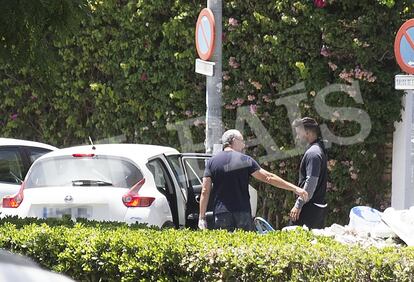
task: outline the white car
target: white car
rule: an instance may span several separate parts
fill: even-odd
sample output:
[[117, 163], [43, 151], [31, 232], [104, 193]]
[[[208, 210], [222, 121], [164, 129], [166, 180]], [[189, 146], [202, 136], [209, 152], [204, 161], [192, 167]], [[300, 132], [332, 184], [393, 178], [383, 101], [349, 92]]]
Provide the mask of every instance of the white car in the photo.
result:
[[42, 155], [56, 149], [55, 147], [42, 143], [8, 138], [0, 138], [0, 199], [6, 195], [11, 195], [17, 193], [26, 174], [33, 162]]
[[[71, 278], [67, 277], [62, 274], [56, 273], [42, 268], [30, 258], [19, 254], [15, 254], [5, 250], [0, 249], [0, 281], [5, 282], [45, 282], [43, 281], [52, 282], [75, 282]], [[11, 272], [14, 275], [10, 275]]]
[[[68, 216], [73, 219], [80, 218], [104, 221], [117, 221], [131, 223], [139, 222], [160, 227], [187, 227], [196, 228], [197, 224], [201, 183], [205, 162], [210, 156], [202, 154], [181, 154], [173, 148], [160, 146], [131, 144], [107, 144], [109, 145], [82, 146], [63, 149], [49, 153], [39, 158], [30, 169], [22, 186], [17, 194], [3, 198], [3, 215], [44, 218]], [[252, 217], [256, 211], [257, 193], [255, 189], [251, 188]]]

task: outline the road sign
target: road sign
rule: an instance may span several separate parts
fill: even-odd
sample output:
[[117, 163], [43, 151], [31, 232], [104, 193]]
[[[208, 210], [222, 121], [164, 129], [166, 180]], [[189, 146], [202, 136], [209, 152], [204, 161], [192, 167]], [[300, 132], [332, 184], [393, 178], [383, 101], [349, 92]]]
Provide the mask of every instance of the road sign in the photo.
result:
[[215, 23], [214, 16], [211, 10], [205, 7], [200, 13], [196, 25], [196, 29], [195, 36], [197, 53], [202, 60], [208, 61], [211, 57], [214, 51], [215, 39]]
[[208, 76], [214, 76], [214, 69], [215, 63], [198, 59], [196, 59], [195, 66], [195, 72], [201, 74]]
[[394, 51], [398, 65], [400, 66], [403, 71], [410, 74], [414, 74], [414, 19], [410, 19], [403, 24], [400, 28], [397, 34], [394, 45]]
[[400, 90], [414, 90], [414, 75], [396, 75], [395, 78], [395, 89]]

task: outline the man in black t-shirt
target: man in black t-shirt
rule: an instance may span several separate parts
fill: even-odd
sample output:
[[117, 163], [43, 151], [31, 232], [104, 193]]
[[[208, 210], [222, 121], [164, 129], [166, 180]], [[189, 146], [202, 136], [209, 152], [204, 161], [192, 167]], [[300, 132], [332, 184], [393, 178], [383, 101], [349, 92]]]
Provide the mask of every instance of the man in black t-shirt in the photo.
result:
[[241, 153], [245, 146], [243, 137], [239, 131], [233, 129], [225, 132], [222, 137], [222, 141], [224, 150], [211, 158], [207, 163], [204, 174], [202, 190], [200, 201], [199, 226], [200, 229], [207, 229], [205, 215], [213, 183], [214, 195], [214, 214], [215, 228], [220, 229], [225, 229], [232, 231], [235, 229], [242, 229], [248, 231], [254, 230], [251, 213], [250, 198], [248, 188], [251, 175], [257, 179], [283, 189], [293, 191], [305, 200], [307, 199], [307, 194], [304, 190], [261, 168], [257, 162], [249, 156]]
[[324, 227], [325, 223], [326, 210], [327, 204], [325, 198], [327, 183], [327, 158], [325, 146], [322, 140], [318, 123], [312, 118], [306, 117], [294, 121], [293, 126], [296, 131], [297, 137], [302, 143], [307, 144], [307, 149], [301, 161], [299, 175], [299, 186], [308, 192], [309, 198], [309, 202], [299, 198], [296, 200], [295, 204], [290, 213], [290, 217], [293, 225], [305, 225], [309, 228], [313, 229], [315, 228], [320, 229]]

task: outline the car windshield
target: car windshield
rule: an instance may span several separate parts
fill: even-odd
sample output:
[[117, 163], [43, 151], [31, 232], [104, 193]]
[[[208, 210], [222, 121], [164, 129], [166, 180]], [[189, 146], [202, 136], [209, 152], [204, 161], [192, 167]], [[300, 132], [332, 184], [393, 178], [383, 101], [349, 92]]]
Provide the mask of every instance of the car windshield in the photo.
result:
[[30, 188], [69, 186], [89, 186], [112, 187], [117, 187], [130, 188], [144, 177], [138, 167], [126, 160], [121, 158], [105, 156], [84, 157], [80, 158], [69, 156], [63, 157], [58, 157], [41, 160], [34, 164], [25, 183], [25, 189]]

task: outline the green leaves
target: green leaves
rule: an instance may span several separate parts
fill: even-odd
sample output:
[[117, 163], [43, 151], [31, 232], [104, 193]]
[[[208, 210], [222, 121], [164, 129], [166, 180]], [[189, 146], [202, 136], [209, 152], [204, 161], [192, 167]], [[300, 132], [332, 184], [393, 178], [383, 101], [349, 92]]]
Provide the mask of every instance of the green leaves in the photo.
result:
[[44, 220], [8, 218], [0, 221], [0, 247], [29, 256], [42, 265], [55, 271], [62, 272], [79, 281], [97, 281], [101, 280], [118, 281], [227, 281], [232, 280], [245, 281], [411, 281], [414, 277], [414, 251], [410, 248], [362, 249], [361, 247], [343, 245], [327, 237], [318, 237], [309, 232], [299, 230], [288, 232], [279, 231], [261, 235], [252, 232], [200, 231], [166, 229], [161, 231], [137, 225], [129, 225], [118, 223], [81, 221], [76, 223], [66, 219], [61, 220], [53, 219]]

